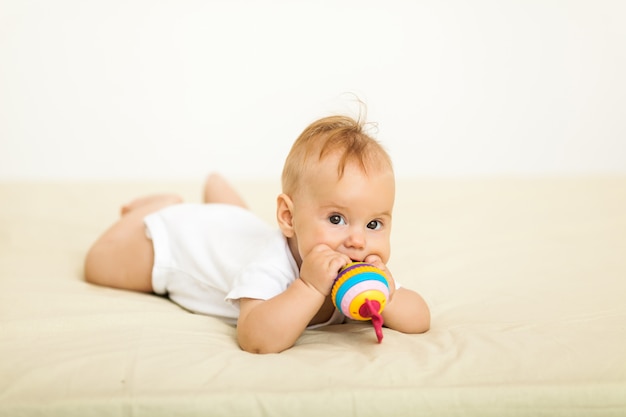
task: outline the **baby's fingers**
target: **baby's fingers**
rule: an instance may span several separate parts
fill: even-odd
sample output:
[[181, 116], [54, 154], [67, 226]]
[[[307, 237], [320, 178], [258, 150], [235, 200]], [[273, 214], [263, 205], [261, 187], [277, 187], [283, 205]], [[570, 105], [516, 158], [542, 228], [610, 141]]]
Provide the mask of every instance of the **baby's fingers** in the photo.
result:
[[329, 270], [337, 273], [338, 274], [340, 270], [351, 262], [351, 259], [347, 256], [339, 253], [335, 253], [335, 255], [330, 258], [329, 263]]
[[364, 262], [371, 264], [379, 269], [383, 270], [384, 272], [386, 269], [386, 267], [381, 258], [377, 255], [369, 255], [365, 258]]

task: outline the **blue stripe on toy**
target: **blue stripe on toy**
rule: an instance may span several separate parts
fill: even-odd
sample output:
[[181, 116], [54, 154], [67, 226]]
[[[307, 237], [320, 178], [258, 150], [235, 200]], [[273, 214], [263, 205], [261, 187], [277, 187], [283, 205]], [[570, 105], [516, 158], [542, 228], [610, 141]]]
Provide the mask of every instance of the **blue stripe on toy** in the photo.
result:
[[389, 287], [387, 280], [377, 272], [366, 271], [366, 272], [359, 273], [345, 281], [337, 290], [336, 301], [337, 306], [341, 306], [343, 297], [348, 290], [353, 286], [359, 283], [364, 281], [371, 280], [379, 281], [383, 283], [388, 287]]

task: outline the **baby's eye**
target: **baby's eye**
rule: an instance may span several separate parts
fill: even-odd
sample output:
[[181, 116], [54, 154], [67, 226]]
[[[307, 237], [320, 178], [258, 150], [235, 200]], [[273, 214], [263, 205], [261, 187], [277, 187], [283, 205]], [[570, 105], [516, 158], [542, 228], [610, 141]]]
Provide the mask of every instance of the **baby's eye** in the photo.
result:
[[378, 230], [382, 227], [382, 223], [380, 221], [376, 220], [372, 220], [367, 224], [367, 228], [373, 230]]
[[345, 224], [345, 221], [342, 216], [338, 215], [331, 215], [329, 218], [330, 223], [334, 224], [335, 225], [340, 225]]

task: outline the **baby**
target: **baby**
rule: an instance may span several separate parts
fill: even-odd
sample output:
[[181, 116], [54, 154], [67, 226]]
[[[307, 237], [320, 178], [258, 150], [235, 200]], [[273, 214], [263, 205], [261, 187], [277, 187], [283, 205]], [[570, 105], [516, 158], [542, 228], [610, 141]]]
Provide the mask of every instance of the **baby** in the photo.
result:
[[156, 195], [140, 198], [122, 207], [122, 217], [95, 242], [86, 257], [85, 274], [87, 282], [119, 288], [163, 294], [190, 311], [219, 317], [236, 323], [238, 344], [246, 351], [258, 353], [280, 352], [293, 346], [305, 329], [340, 323], [346, 318], [333, 305], [329, 294], [340, 269], [354, 260], [370, 263], [385, 271], [390, 283], [390, 297], [382, 314], [385, 326], [406, 333], [420, 333], [429, 330], [431, 313], [419, 293], [396, 284], [386, 265], [390, 256], [390, 237], [395, 191], [395, 182], [391, 160], [380, 144], [364, 132], [362, 124], [346, 116], [332, 116], [318, 120], [306, 128], [295, 142], [285, 162], [282, 177], [282, 193], [278, 196], [276, 213], [279, 229], [268, 225], [248, 210], [244, 201], [224, 179], [214, 173], [207, 178], [204, 193], [205, 204], [185, 204], [177, 195]]

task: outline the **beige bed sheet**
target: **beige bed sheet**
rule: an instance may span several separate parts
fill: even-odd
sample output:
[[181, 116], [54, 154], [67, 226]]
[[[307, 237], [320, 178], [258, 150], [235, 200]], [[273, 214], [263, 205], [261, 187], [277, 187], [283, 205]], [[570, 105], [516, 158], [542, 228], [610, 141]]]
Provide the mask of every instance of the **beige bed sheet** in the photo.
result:
[[[432, 329], [424, 335], [404, 335], [385, 328], [383, 344], [377, 345], [370, 325], [354, 323], [307, 331], [293, 348], [280, 354], [256, 355], [243, 352], [236, 345], [234, 328], [213, 318], [188, 313], [164, 298], [93, 286], [82, 281], [82, 260], [89, 245], [115, 217], [120, 203], [138, 194], [166, 190], [177, 191], [197, 202], [201, 183], [168, 184], [64, 183], [0, 183], [0, 416], [9, 416], [379, 416], [626, 416], [626, 178], [429, 180], [399, 181], [390, 268], [400, 282], [421, 292], [432, 309]], [[253, 209], [272, 222], [277, 183], [238, 183]]]

